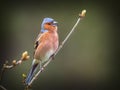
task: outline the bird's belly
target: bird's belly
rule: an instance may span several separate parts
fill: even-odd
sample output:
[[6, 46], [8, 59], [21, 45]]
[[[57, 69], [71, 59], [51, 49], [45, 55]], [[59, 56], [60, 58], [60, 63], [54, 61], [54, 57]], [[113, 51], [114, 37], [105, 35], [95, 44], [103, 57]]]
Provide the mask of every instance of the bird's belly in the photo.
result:
[[49, 60], [50, 56], [54, 54], [54, 51], [52, 50], [48, 50], [50, 51], [47, 51], [45, 55], [42, 57], [41, 56], [42, 63], [43, 63]]

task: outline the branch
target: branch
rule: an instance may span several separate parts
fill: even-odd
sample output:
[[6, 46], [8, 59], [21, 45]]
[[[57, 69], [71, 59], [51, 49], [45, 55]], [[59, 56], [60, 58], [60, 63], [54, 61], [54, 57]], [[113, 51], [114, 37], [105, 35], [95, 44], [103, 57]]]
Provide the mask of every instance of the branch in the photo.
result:
[[[84, 18], [86, 13], [86, 10], [83, 10], [81, 14], [79, 14], [79, 17], [77, 21], [71, 30], [66, 37], [62, 42], [61, 44], [55, 53], [54, 56], [55, 58], [56, 55], [60, 50], [68, 39], [75, 30], [76, 27], [80, 21], [80, 20]], [[31, 82], [25, 87], [28, 89], [36, 78], [37, 78], [47, 65], [52, 61], [53, 57], [53, 56], [49, 58], [48, 62], [45, 63], [42, 67], [35, 75], [32, 79]]]
[[3, 90], [8, 90], [6, 88], [1, 85], [0, 86], [0, 90], [2, 89]]
[[8, 65], [8, 61], [5, 62], [5, 64], [3, 64], [3, 67], [1, 72], [0, 81], [2, 79], [3, 73], [4, 73], [6, 69], [10, 69], [15, 67], [16, 66], [20, 64], [24, 61], [28, 60], [30, 57], [31, 56], [29, 56], [27, 51], [26, 51], [22, 53], [21, 59], [17, 61], [15, 60], [13, 60], [11, 65]]

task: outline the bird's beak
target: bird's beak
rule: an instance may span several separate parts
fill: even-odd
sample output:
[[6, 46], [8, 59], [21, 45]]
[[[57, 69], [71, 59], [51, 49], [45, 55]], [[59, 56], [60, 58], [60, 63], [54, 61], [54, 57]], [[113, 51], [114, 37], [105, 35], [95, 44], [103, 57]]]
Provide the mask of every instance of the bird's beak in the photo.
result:
[[58, 23], [59, 22], [53, 21], [53, 25], [55, 25], [55, 27]]

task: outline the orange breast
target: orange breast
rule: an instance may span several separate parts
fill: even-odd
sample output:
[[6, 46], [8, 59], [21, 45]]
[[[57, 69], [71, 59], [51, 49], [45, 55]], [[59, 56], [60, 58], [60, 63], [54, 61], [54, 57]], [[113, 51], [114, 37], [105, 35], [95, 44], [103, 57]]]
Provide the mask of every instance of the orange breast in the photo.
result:
[[34, 55], [34, 58], [37, 59], [41, 60], [44, 59], [44, 60], [48, 58], [53, 54], [55, 54], [53, 53], [57, 50], [59, 42], [58, 39], [58, 35], [56, 31], [54, 32], [49, 32], [49, 31], [45, 33], [41, 36], [40, 41], [40, 43], [37, 48]]

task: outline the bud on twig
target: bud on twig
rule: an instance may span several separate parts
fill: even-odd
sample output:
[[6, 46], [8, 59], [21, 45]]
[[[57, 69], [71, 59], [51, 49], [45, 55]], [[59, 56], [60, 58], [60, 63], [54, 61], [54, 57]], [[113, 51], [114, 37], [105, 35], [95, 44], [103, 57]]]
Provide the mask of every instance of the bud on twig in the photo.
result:
[[82, 10], [81, 14], [79, 14], [80, 18], [84, 18], [86, 13], [86, 10]]
[[13, 60], [12, 63], [14, 67], [16, 64], [16, 60]]
[[29, 59], [31, 57], [29, 56], [27, 51], [25, 51], [22, 55], [22, 56], [21, 60], [24, 61]]

